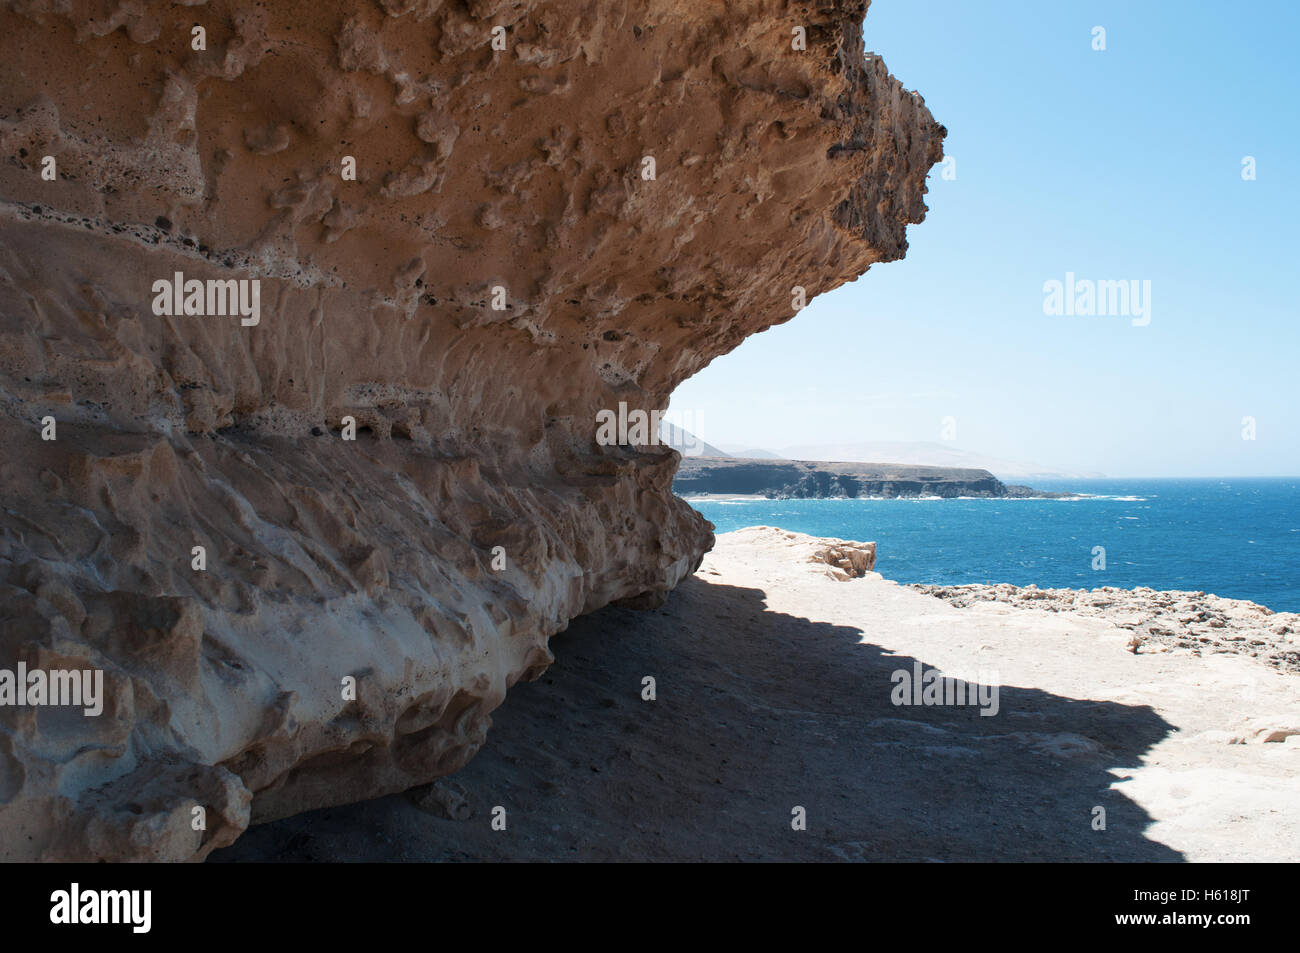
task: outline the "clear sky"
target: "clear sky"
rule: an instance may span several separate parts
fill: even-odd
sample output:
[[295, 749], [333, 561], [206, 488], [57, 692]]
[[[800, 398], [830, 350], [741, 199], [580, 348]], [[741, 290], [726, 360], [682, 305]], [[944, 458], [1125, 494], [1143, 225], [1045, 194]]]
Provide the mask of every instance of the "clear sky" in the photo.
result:
[[[1296, 233], [1300, 199], [1300, 3], [1290, 0], [1085, 0], [874, 0], [866, 18], [865, 42], [947, 127], [946, 155], [955, 158], [956, 179], [930, 173], [927, 221], [910, 227], [907, 259], [877, 266], [857, 281], [814, 301], [792, 321], [755, 336], [681, 386], [669, 407], [710, 443], [777, 449], [794, 444], [895, 440], [940, 441], [942, 418], [956, 418], [954, 448], [1112, 476], [1300, 475], [1300, 241]], [[1130, 316], [1045, 315], [1044, 284], [1069, 272], [1079, 279], [1151, 281], [1150, 323], [1135, 327]], [[1092, 50], [1094, 26], [1106, 28], [1106, 50]], [[1256, 180], [1241, 177], [1245, 155], [1256, 160]], [[1246, 416], [1254, 417], [1256, 440], [1241, 437]]]

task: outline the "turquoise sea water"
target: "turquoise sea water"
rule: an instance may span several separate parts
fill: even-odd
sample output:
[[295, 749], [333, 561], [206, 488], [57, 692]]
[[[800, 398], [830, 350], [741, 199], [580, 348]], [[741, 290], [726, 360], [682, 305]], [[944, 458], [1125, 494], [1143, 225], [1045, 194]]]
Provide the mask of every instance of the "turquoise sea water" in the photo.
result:
[[[1045, 587], [1097, 588], [1102, 585], [1207, 591], [1222, 596], [1255, 601], [1277, 611], [1300, 611], [1300, 478], [1229, 478], [1221, 479], [1034, 480], [1037, 489], [1093, 494], [1093, 498], [1068, 500], [1000, 499], [690, 501], [721, 533], [751, 525], [770, 525], [810, 534], [878, 542], [877, 571], [896, 581], [952, 584], [998, 582]], [[1105, 570], [1093, 570], [1095, 546], [1105, 548]]]

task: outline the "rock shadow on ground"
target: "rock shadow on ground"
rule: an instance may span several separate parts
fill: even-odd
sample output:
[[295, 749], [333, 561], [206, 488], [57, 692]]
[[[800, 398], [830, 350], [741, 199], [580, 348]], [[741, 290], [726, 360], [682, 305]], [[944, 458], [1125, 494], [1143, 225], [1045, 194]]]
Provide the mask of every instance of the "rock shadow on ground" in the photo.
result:
[[[663, 608], [645, 613], [612, 607], [577, 620], [551, 643], [557, 662], [536, 682], [517, 686], [494, 715], [486, 746], [465, 769], [432, 789], [309, 813], [253, 828], [211, 861], [679, 860], [900, 861], [1178, 861], [1180, 854], [1143, 836], [1150, 820], [1107, 769], [1134, 766], [1172, 727], [1149, 707], [1063, 697], [1035, 689], [1001, 686], [999, 714], [988, 718], [972, 707], [894, 706], [890, 673], [925, 661], [883, 652], [860, 630], [771, 612], [761, 590], [709, 582], [696, 575], [681, 585]], [[807, 830], [792, 830], [793, 807], [806, 808]], [[491, 829], [492, 809], [506, 808], [506, 831]], [[641, 700], [645, 676], [655, 678], [656, 700]], [[1106, 830], [1093, 830], [1094, 807], [1106, 808]]]

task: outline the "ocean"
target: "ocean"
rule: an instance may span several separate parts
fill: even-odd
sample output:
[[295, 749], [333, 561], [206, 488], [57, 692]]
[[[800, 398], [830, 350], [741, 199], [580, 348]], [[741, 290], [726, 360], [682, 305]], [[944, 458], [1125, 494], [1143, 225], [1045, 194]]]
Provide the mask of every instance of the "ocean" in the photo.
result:
[[[878, 542], [877, 571], [901, 583], [1007, 583], [1061, 588], [1140, 587], [1202, 591], [1261, 604], [1275, 611], [1300, 611], [1300, 478], [1229, 478], [1217, 479], [1029, 480], [1036, 489], [1092, 494], [1082, 499], [693, 500], [689, 502], [722, 532], [765, 524], [814, 535]], [[1094, 547], [1104, 547], [1104, 568], [1095, 568]]]

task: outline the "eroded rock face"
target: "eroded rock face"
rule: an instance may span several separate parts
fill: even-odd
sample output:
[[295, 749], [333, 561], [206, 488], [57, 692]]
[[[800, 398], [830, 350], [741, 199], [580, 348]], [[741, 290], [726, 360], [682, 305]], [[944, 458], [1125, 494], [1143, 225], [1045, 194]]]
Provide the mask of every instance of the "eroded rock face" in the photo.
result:
[[[409, 788], [458, 769], [477, 749], [508, 686], [548, 666], [547, 639], [576, 616], [614, 601], [652, 605], [696, 567], [712, 541], [711, 526], [670, 492], [678, 454], [663, 447], [599, 446], [593, 419], [605, 407], [664, 408], [673, 387], [751, 334], [792, 317], [792, 287], [813, 297], [905, 252], [904, 226], [923, 218], [926, 171], [941, 157], [943, 129], [862, 45], [863, 2], [745, 3], [395, 0], [272, 4], [24, 1], [0, 4], [0, 430], [7, 451], [0, 463], [0, 669], [102, 670], [102, 714], [55, 706], [0, 705], [0, 858], [194, 859], [231, 842], [252, 822]], [[154, 282], [258, 280], [257, 321], [234, 314], [160, 314]], [[792, 49], [793, 28], [802, 26], [807, 49]]]

